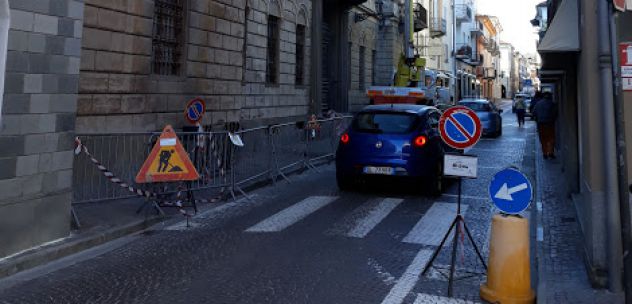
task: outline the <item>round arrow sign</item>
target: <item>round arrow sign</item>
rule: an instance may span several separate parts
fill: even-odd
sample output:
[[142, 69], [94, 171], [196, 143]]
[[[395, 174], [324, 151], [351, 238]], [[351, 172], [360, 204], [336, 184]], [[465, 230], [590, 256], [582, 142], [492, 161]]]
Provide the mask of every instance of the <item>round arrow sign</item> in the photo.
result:
[[495, 206], [504, 213], [511, 214], [517, 214], [525, 210], [531, 202], [533, 195], [533, 189], [529, 180], [524, 174], [517, 170], [512, 168], [507, 168], [495, 174], [492, 179], [489, 186], [489, 194]]

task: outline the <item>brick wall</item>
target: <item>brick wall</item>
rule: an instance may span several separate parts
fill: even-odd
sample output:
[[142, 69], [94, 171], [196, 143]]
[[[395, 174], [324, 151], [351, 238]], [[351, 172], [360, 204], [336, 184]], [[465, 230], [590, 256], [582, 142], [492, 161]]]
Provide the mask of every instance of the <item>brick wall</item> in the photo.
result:
[[70, 210], [75, 121], [81, 47], [83, 10], [84, 5], [81, 1], [69, 0], [41, 1], [36, 0], [10, 0], [10, 24], [4, 97], [0, 135], [0, 232], [0, 258], [22, 250], [68, 235], [70, 226]]
[[160, 129], [168, 123], [178, 127], [185, 124], [183, 114], [186, 102], [195, 97], [206, 99], [207, 107], [204, 124], [219, 124], [229, 121], [241, 121], [252, 125], [294, 116], [306, 117], [308, 109], [308, 87], [294, 85], [295, 43], [296, 22], [302, 22], [308, 26], [306, 46], [305, 71], [309, 76], [309, 13], [311, 9], [310, 1], [282, 1], [278, 4], [280, 21], [280, 80], [278, 85], [268, 86], [265, 82], [267, 31], [268, 1], [256, 0], [188, 0], [186, 8], [186, 54], [182, 76], [166, 77], [152, 75], [151, 66], [154, 1], [146, 0], [113, 1], [109, 0], [86, 0], [84, 29], [85, 37], [82, 46], [81, 72], [78, 107], [77, 133], [150, 131]]

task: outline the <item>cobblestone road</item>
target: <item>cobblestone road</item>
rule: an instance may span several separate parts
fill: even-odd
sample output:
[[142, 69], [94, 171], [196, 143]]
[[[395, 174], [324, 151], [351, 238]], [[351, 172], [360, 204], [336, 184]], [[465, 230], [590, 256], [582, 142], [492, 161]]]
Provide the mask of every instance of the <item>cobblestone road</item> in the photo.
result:
[[[462, 303], [478, 300], [478, 287], [485, 279], [482, 268], [477, 262], [471, 246], [465, 242], [457, 257], [458, 280], [455, 284], [456, 299], [446, 299], [447, 283], [444, 274], [448, 266], [451, 243], [444, 249], [427, 276], [419, 275], [453, 218], [456, 199], [456, 183], [440, 198], [423, 197], [396, 185], [380, 186], [355, 192], [340, 192], [335, 185], [334, 167], [323, 167], [321, 172], [292, 177], [293, 184], [282, 183], [253, 193], [254, 202], [242, 201], [225, 204], [195, 216], [191, 229], [182, 224], [157, 227], [120, 246], [94, 257], [7, 287], [0, 284], [0, 303], [308, 303]], [[504, 135], [497, 139], [484, 139], [470, 153], [479, 155], [479, 179], [463, 181], [465, 217], [477, 243], [487, 257], [490, 217], [494, 211], [487, 199], [487, 185], [495, 172], [508, 166], [517, 166], [532, 175], [533, 160], [525, 156], [525, 151], [533, 152], [533, 124], [519, 130], [510, 111], [504, 115]]]

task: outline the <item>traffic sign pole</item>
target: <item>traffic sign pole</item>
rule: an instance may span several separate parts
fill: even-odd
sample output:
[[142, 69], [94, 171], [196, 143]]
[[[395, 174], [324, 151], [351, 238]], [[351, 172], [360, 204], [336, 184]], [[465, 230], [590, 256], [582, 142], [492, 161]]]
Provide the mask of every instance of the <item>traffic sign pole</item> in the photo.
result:
[[[475, 145], [481, 137], [482, 131], [482, 127], [479, 119], [475, 112], [468, 108], [460, 106], [456, 106], [446, 110], [442, 116], [439, 125], [439, 129], [441, 137], [448, 146], [458, 149], [465, 149]], [[464, 174], [463, 172], [458, 178], [457, 213], [448, 230], [442, 239], [441, 243], [435, 250], [430, 260], [421, 272], [424, 276], [430, 268], [443, 248], [452, 230], [457, 229], [454, 235], [451, 255], [450, 270], [448, 281], [448, 296], [453, 297], [453, 285], [456, 266], [456, 256], [459, 237], [465, 234], [473, 247], [480, 262], [487, 272], [487, 266], [481, 253], [476, 244], [461, 212], [462, 190], [462, 181]], [[468, 173], [467, 177], [473, 178]], [[461, 231], [461, 226], [465, 232]], [[476, 167], [476, 165], [471, 166]]]

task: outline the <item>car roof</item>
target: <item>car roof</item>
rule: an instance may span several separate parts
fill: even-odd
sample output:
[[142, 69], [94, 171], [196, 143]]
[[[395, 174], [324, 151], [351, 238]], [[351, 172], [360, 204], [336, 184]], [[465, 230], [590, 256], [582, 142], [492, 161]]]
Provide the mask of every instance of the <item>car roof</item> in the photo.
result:
[[459, 103], [464, 103], [462, 102], [471, 103], [489, 103], [489, 101], [485, 99], [462, 99], [464, 100], [460, 100]]
[[436, 109], [435, 107], [422, 105], [402, 104], [384, 104], [380, 105], [370, 105], [365, 107], [361, 112], [369, 112], [380, 111], [389, 112], [408, 113], [421, 115], [431, 109]]

